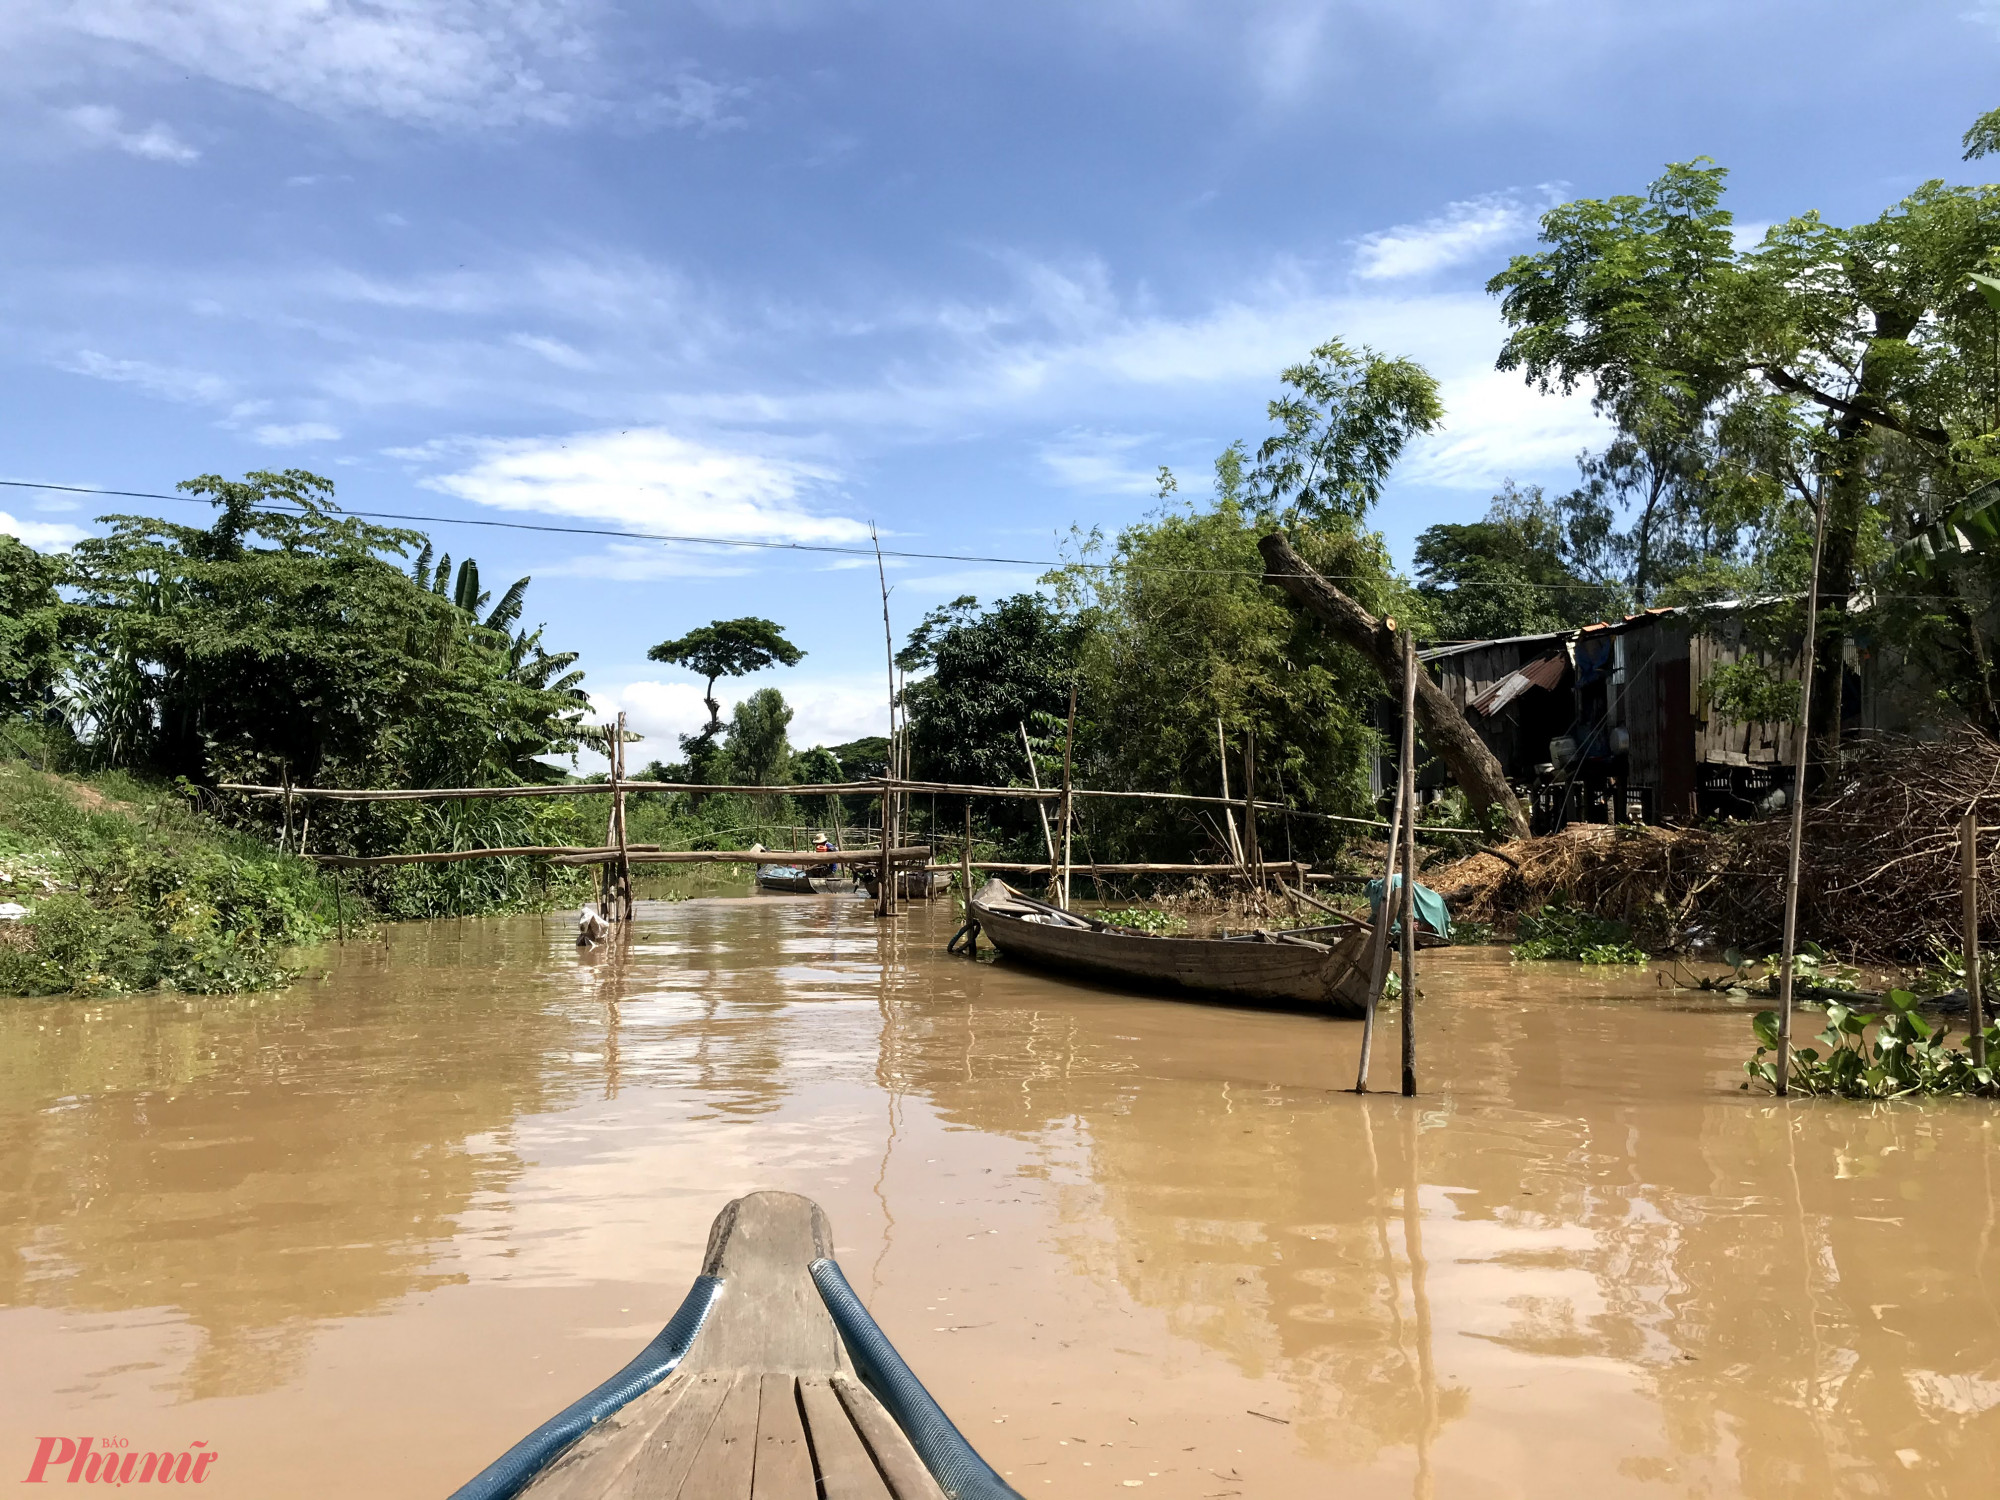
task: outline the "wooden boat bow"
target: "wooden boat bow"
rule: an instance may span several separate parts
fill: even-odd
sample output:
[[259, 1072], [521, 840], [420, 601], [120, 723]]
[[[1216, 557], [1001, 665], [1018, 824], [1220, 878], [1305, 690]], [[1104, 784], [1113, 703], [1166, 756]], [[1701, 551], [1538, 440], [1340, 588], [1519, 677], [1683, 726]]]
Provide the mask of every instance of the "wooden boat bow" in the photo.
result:
[[681, 1311], [640, 1359], [511, 1450], [454, 1495], [453, 1500], [872, 1500], [1021, 1500], [944, 1416], [855, 1297], [832, 1256], [832, 1230], [817, 1204], [790, 1193], [759, 1192], [729, 1203], [712, 1226], [702, 1272]]

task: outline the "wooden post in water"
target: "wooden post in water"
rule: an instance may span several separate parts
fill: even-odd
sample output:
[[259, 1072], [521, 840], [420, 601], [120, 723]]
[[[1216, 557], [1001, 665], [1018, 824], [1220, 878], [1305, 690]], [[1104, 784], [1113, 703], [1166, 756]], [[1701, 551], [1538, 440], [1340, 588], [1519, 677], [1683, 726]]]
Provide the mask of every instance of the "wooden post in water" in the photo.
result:
[[961, 883], [966, 915], [967, 937], [967, 955], [972, 958], [977, 959], [978, 925], [971, 906], [973, 891], [972, 876], [972, 799], [968, 796], [964, 801], [964, 832], [961, 863]]
[[889, 782], [895, 772], [895, 751], [897, 727], [897, 711], [896, 670], [885, 572], [878, 536], [871, 522], [871, 535], [878, 563], [878, 581], [881, 591], [887, 664], [889, 724], [888, 760], [882, 791], [882, 850], [880, 884], [876, 913], [879, 918], [892, 917], [895, 912], [894, 873], [888, 853], [893, 844], [893, 795]]
[[[1366, 1002], [1356, 1092], [1365, 1094], [1371, 1060], [1374, 1024], [1386, 978], [1389, 952], [1388, 933], [1394, 914], [1392, 894], [1401, 845], [1401, 833], [1410, 786], [1400, 773], [1388, 837], [1388, 852], [1385, 860], [1383, 894], [1370, 947], [1370, 979]], [[1385, 625], [1394, 630], [1394, 620], [1385, 620]]]
[[631, 868], [627, 844], [625, 779], [626, 711], [619, 711], [615, 727], [616, 743], [613, 761], [613, 813], [616, 836], [618, 883], [618, 901], [622, 920], [630, 920], [634, 914]]
[[1401, 831], [1402, 866], [1400, 1004], [1402, 1071], [1402, 1095], [1414, 1098], [1416, 1091], [1414, 1024], [1416, 921], [1415, 887], [1416, 853], [1414, 832], [1417, 816], [1415, 696], [1418, 665], [1413, 629], [1404, 630], [1404, 695], [1400, 780], [1408, 790], [1408, 805]]
[[1076, 685], [1071, 681], [1065, 742], [1061, 802], [1061, 876], [1059, 904], [1065, 911], [1069, 908], [1071, 896], [1070, 883], [1072, 806], [1072, 760], [1076, 705]]
[[1979, 877], [1977, 847], [1978, 827], [1976, 802], [1966, 813], [1960, 829], [1962, 894], [1963, 952], [1970, 1032], [1970, 1051], [1975, 1066], [1984, 1067], [1987, 1061], [1980, 946], [1978, 896]]
[[343, 882], [338, 871], [334, 871], [333, 878], [336, 898], [337, 930], [339, 941], [344, 944], [345, 938], [344, 903], [342, 887]]
[[1775, 1091], [1780, 1097], [1788, 1094], [1792, 1044], [1791, 1039], [1798, 900], [1801, 872], [1805, 789], [1808, 763], [1812, 683], [1815, 665], [1819, 580], [1827, 510], [1823, 478], [1816, 510], [1814, 540], [1801, 663], [1799, 716], [1794, 735], [1796, 769], [1793, 786], [1778, 994], [1778, 1046]]
[[890, 856], [892, 844], [890, 836], [890, 779], [885, 775], [881, 799], [883, 832], [879, 860], [878, 893], [876, 914], [879, 919], [894, 916], [893, 868]]

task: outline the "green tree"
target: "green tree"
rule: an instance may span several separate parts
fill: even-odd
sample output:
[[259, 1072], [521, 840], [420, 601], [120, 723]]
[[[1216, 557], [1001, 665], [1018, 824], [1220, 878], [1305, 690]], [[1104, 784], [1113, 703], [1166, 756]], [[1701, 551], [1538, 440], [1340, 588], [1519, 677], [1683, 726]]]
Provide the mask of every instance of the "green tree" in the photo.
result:
[[[1291, 391], [1268, 404], [1268, 415], [1279, 428], [1260, 445], [1249, 486], [1255, 501], [1284, 524], [1361, 518], [1379, 497], [1385, 480], [1410, 439], [1436, 429], [1444, 414], [1435, 379], [1421, 365], [1406, 359], [1386, 359], [1364, 345], [1357, 353], [1335, 338], [1317, 347], [1306, 361], [1287, 368], [1280, 379]], [[1241, 483], [1242, 449], [1232, 445], [1216, 466], [1226, 493]]]
[[1020, 783], [1027, 770], [1019, 730], [1042, 716], [1063, 714], [1088, 622], [1061, 610], [1042, 594], [1024, 593], [1000, 600], [982, 613], [970, 595], [930, 613], [913, 632], [897, 663], [907, 671], [930, 670], [905, 690], [911, 725], [913, 762], [920, 776], [930, 779], [1000, 785]]
[[64, 575], [63, 561], [34, 551], [12, 536], [0, 535], [0, 717], [8, 718], [42, 709], [49, 703], [57, 681], [67, 665], [65, 610], [56, 590]]
[[762, 688], [735, 703], [720, 761], [718, 780], [743, 784], [780, 785], [789, 780], [793, 752], [786, 733], [795, 713], [776, 688]]
[[756, 617], [711, 622], [682, 636], [656, 645], [647, 653], [650, 660], [682, 666], [707, 680], [704, 700], [711, 717], [705, 736], [711, 739], [722, 729], [719, 704], [714, 696], [714, 683], [723, 676], [738, 677], [776, 665], [793, 666], [806, 654], [785, 639], [782, 629], [772, 621]]
[[1603, 547], [1595, 560], [1585, 554], [1593, 537], [1601, 536], [1601, 503], [1583, 491], [1560, 502], [1546, 499], [1539, 486], [1517, 489], [1510, 482], [1493, 500], [1484, 519], [1469, 523], [1442, 523], [1429, 527], [1416, 539], [1415, 560], [1419, 590], [1428, 605], [1433, 631], [1444, 640], [1478, 640], [1553, 631], [1622, 615], [1624, 600], [1616, 583], [1590, 575], [1593, 560], [1601, 566]]
[[[1256, 734], [1260, 793], [1323, 811], [1358, 813], [1370, 807], [1368, 764], [1379, 744], [1369, 721], [1382, 686], [1371, 666], [1262, 583], [1258, 540], [1269, 523], [1233, 497], [1241, 450], [1233, 447], [1218, 461], [1216, 493], [1208, 506], [1169, 500], [1145, 520], [1120, 532], [1108, 549], [1094, 535], [1081, 541], [1076, 565], [1051, 576], [1059, 605], [1089, 621], [1079, 660], [1083, 683], [1079, 736], [1086, 773], [1094, 785], [1219, 793], [1225, 744], [1233, 790], [1241, 795], [1242, 750], [1248, 733]], [[1214, 817], [1158, 803], [1091, 804], [1086, 827], [1098, 856], [1162, 857], [1228, 849], [1226, 834]], [[1298, 524], [1291, 533], [1317, 566], [1341, 579], [1373, 609], [1397, 609], [1408, 597], [1393, 577], [1381, 539], [1336, 510], [1320, 524]], [[1306, 854], [1338, 844], [1326, 824], [1292, 827], [1294, 851]], [[1281, 819], [1265, 825], [1265, 851], [1282, 849]]]
[[539, 757], [574, 747], [581, 708], [575, 673], [552, 680], [572, 659], [542, 654], [537, 637], [517, 643], [412, 581], [394, 562], [423, 540], [416, 533], [379, 527], [339, 514], [329, 480], [294, 470], [252, 473], [240, 482], [205, 475], [180, 487], [213, 500], [219, 509], [213, 526], [200, 528], [129, 515], [106, 517], [110, 533], [77, 544], [72, 578], [84, 643], [76, 668], [85, 735], [103, 758], [197, 780], [291, 777], [300, 783], [437, 785], [549, 777]]
[[[1698, 162], [1672, 165], [1645, 195], [1564, 204], [1543, 218], [1543, 252], [1517, 258], [1491, 282], [1511, 331], [1499, 362], [1547, 388], [1572, 389], [1586, 381], [1625, 435], [1645, 445], [1656, 423], [1680, 442], [1712, 445], [1694, 504], [1706, 511], [1716, 536], [1742, 533], [1742, 561], [1773, 586], [1792, 571], [1815, 507], [1824, 503], [1829, 521], [1820, 575], [1827, 635], [1814, 696], [1815, 732], [1836, 733], [1841, 642], [1873, 620], [1941, 671], [1948, 691], [1970, 707], [1990, 702], [1990, 589], [1955, 579], [1957, 598], [1923, 603], [1860, 595], [1862, 582], [1880, 576], [1901, 543], [1929, 528], [2000, 470], [2000, 328], [1974, 277], [2000, 269], [2000, 188], [1926, 184], [1873, 220], [1844, 229], [1809, 213], [1775, 224], [1754, 248], [1735, 247], [1720, 167]], [[1966, 143], [1975, 156], [1983, 138], [1977, 124]]]

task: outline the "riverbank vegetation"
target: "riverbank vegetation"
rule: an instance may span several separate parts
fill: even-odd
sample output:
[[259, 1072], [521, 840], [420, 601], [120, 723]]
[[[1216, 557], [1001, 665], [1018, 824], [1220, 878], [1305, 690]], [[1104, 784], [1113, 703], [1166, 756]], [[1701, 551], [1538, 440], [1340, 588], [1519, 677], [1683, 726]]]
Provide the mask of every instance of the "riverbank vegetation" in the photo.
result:
[[165, 987], [199, 992], [273, 988], [296, 975], [292, 950], [334, 934], [339, 896], [328, 879], [308, 862], [282, 855], [260, 838], [222, 827], [167, 786], [114, 771], [79, 780], [43, 772], [18, 759], [0, 762], [0, 900], [11, 915], [0, 923], [0, 995], [103, 995]]
[[[899, 667], [912, 774], [941, 781], [1055, 784], [1064, 771], [1091, 787], [1259, 796], [1298, 811], [1259, 819], [1264, 856], [1334, 864], [1382, 808], [1383, 656], [1357, 635], [1337, 636], [1265, 579], [1274, 536], [1372, 622], [1392, 618], [1424, 642], [1562, 629], [1664, 603], [1705, 611], [1754, 597], [1739, 623], [1771, 663], [1799, 652], [1816, 514], [1826, 515], [1812, 739], [1830, 776], [1808, 809], [1802, 927], [1833, 951], [1904, 960], [1956, 924], [1949, 830], [2000, 769], [1992, 648], [2000, 601], [2000, 187], [1928, 183], [1866, 222], [1843, 228], [1806, 212], [1746, 238], [1726, 207], [1727, 170], [1703, 159], [1671, 165], [1637, 192], [1550, 209], [1537, 247], [1491, 278], [1507, 332], [1496, 360], [1542, 390], [1588, 390], [1608, 430], [1569, 488], [1496, 482], [1484, 514], [1424, 529], [1405, 577], [1376, 529], [1385, 486], [1406, 450], [1447, 420], [1437, 381], [1414, 361], [1330, 338], [1280, 375], [1265, 435], [1229, 444], [1199, 486], [1161, 468], [1155, 509], [1118, 531], [1073, 530], [1062, 563], [1030, 589], [984, 603], [969, 595], [906, 624]], [[425, 537], [342, 514], [325, 478], [291, 469], [182, 485], [216, 507], [205, 527], [126, 515], [59, 557], [0, 538], [0, 730], [39, 770], [124, 774], [286, 852], [370, 854], [603, 840], [609, 808], [601, 798], [285, 807], [218, 799], [205, 791], [227, 780], [361, 787], [519, 784], [555, 780], [593, 732], [576, 659], [525, 627], [528, 579], [490, 598], [473, 562], [437, 558]], [[1703, 944], [1758, 949], [1778, 927], [1782, 829], [1757, 822], [1679, 829], [1591, 828], [1511, 842], [1429, 873], [1466, 919], [1516, 933], [1525, 951], [1610, 957]], [[722, 712], [716, 682], [801, 658], [777, 622], [750, 617], [679, 628], [651, 654], [703, 677], [710, 722], [639, 774], [677, 782], [768, 784], [770, 794], [639, 794], [630, 807], [631, 840], [685, 848], [784, 839], [866, 823], [870, 799], [798, 799], [787, 785], [881, 775], [887, 742], [795, 749], [782, 690], [761, 686]], [[353, 887], [385, 918], [518, 909], [577, 896], [590, 877], [523, 859], [372, 870]], [[1077, 861], [1230, 861], [1252, 831], [1210, 805], [1091, 800], [1077, 807]], [[1848, 660], [1892, 661], [1941, 738], [1923, 749], [1843, 728]], [[1717, 677], [1707, 709], [1796, 718], [1797, 686], [1747, 658]], [[1032, 803], [981, 808], [980, 853], [1042, 859], [1046, 833]], [[915, 798], [910, 831], [948, 848], [962, 809]], [[1452, 825], [1526, 826], [1469, 784]], [[273, 941], [306, 923], [261, 916], [230, 929]], [[2000, 140], [1987, 121], [1966, 139], [1974, 160]], [[169, 955], [157, 972], [199, 974]]]

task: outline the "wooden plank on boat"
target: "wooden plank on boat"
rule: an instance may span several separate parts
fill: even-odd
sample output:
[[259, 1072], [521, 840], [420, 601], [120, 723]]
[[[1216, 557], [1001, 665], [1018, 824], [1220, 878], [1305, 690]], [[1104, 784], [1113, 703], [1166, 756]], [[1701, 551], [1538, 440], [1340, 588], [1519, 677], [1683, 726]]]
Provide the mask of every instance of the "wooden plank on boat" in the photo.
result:
[[[644, 1433], [636, 1458], [606, 1488], [592, 1489], [583, 1481], [562, 1492], [565, 1500], [660, 1500], [680, 1494], [685, 1481], [735, 1381], [732, 1375], [714, 1372], [691, 1378], [675, 1378], [682, 1391], [681, 1399]], [[544, 1500], [540, 1480], [523, 1494]], [[657, 1390], [633, 1406], [660, 1394]]]
[[946, 1500], [942, 1490], [909, 1443], [907, 1437], [872, 1394], [851, 1376], [839, 1375], [831, 1381], [852, 1423], [866, 1444], [877, 1467], [897, 1500]]
[[761, 1379], [752, 1500], [794, 1500], [815, 1494], [815, 1478], [811, 1453], [807, 1446], [796, 1392], [796, 1377], [790, 1374], [766, 1373]]
[[819, 1471], [824, 1500], [893, 1500], [887, 1487], [832, 1386], [829, 1376], [800, 1376], [798, 1387], [813, 1452]]
[[[710, 1425], [678, 1494], [690, 1500], [751, 1500], [756, 1457], [761, 1378], [748, 1372], [737, 1372], [714, 1422]], [[799, 1500], [811, 1492], [801, 1490]]]

